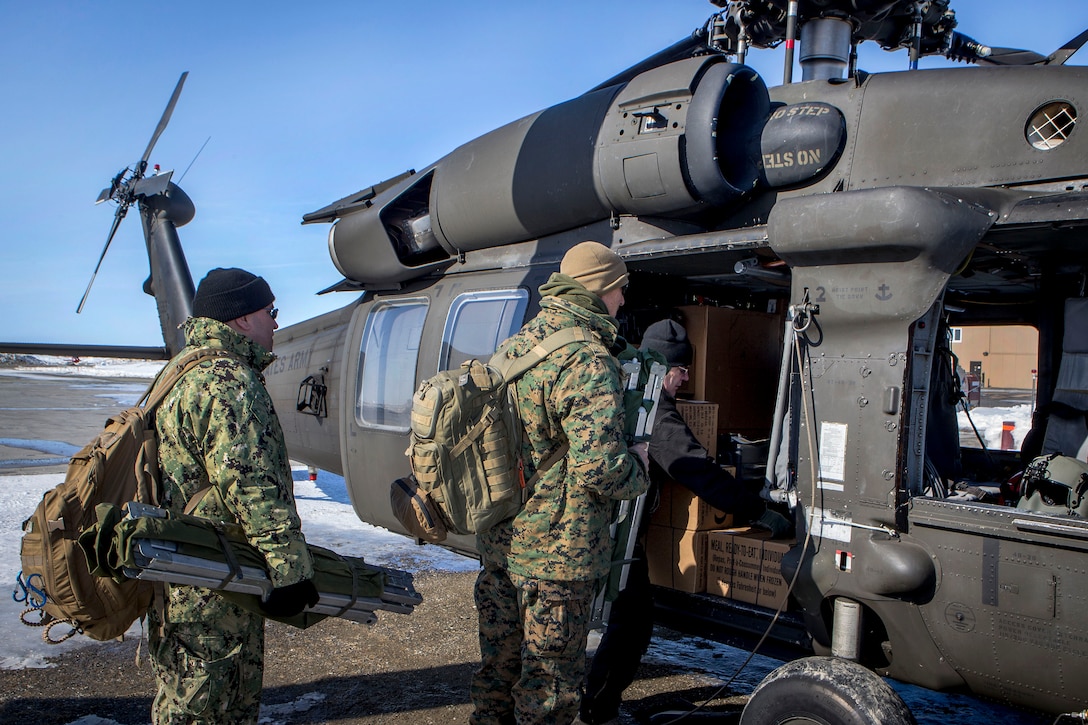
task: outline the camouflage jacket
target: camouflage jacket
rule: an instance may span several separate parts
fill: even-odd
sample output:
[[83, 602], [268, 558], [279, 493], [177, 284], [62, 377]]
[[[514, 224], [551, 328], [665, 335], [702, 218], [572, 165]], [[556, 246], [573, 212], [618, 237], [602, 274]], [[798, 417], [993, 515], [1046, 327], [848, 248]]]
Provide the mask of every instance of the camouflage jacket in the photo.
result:
[[567, 440], [571, 444], [566, 456], [542, 475], [525, 507], [513, 519], [478, 536], [478, 549], [485, 562], [501, 565], [522, 576], [550, 580], [585, 581], [598, 579], [608, 574], [612, 546], [608, 528], [616, 500], [634, 498], [646, 490], [649, 481], [637, 458], [629, 453], [624, 436], [624, 406], [619, 363], [609, 350], [618, 336], [614, 319], [576, 304], [588, 294], [583, 288], [580, 295], [542, 296], [541, 312], [503, 345], [510, 356], [522, 355], [550, 334], [567, 327], [582, 326], [600, 337], [600, 342], [574, 343], [554, 352], [516, 382], [516, 391], [526, 435], [523, 447], [526, 479], [534, 473], [538, 464]]
[[[192, 513], [209, 519], [240, 523], [250, 543], [264, 554], [273, 586], [285, 586], [313, 576], [313, 566], [293, 499], [293, 482], [282, 429], [260, 372], [275, 358], [269, 351], [223, 324], [209, 318], [191, 318], [185, 324], [187, 351], [197, 347], [223, 348], [236, 356], [207, 359], [188, 372], [166, 397], [156, 415], [160, 466], [164, 489], [164, 506], [181, 512], [196, 492], [210, 485]], [[191, 616], [201, 618], [199, 610], [207, 605], [207, 590], [185, 587], [171, 587], [169, 617], [171, 621], [191, 621], [181, 612], [195, 608]]]

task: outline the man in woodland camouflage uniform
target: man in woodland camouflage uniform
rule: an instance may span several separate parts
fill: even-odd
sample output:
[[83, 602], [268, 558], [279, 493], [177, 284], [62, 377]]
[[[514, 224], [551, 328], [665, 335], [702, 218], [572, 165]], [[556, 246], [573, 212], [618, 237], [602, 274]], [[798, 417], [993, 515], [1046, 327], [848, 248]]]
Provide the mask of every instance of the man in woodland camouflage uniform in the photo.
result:
[[608, 573], [611, 558], [610, 519], [615, 499], [633, 499], [648, 488], [646, 443], [628, 449], [624, 437], [623, 390], [619, 363], [610, 350], [618, 338], [615, 316], [622, 303], [628, 273], [621, 257], [597, 242], [584, 242], [567, 251], [557, 272], [541, 288], [541, 312], [503, 345], [508, 357], [523, 355], [556, 330], [577, 326], [591, 332], [591, 341], [569, 345], [551, 354], [514, 383], [526, 435], [523, 447], [527, 480], [550, 454], [570, 443], [564, 457], [545, 471], [524, 508], [512, 519], [476, 537], [483, 565], [475, 590], [482, 662], [472, 681], [473, 725], [569, 723], [576, 717], [585, 670], [585, 649], [594, 588]]
[[[693, 349], [683, 326], [670, 319], [653, 323], [646, 329], [640, 347], [658, 352], [669, 365], [663, 382], [649, 446], [651, 490], [646, 500], [655, 501], [658, 488], [666, 481], [675, 481], [718, 510], [730, 513], [738, 524], [746, 523], [770, 530], [775, 538], [785, 536], [791, 528], [790, 521], [768, 506], [758, 492], [747, 487], [718, 465], [698, 440], [678, 411], [676, 393], [688, 379], [688, 367], [693, 359]], [[625, 588], [612, 603], [608, 625], [597, 649], [587, 676], [587, 684], [575, 725], [617, 725], [623, 691], [634, 681], [641, 660], [652, 639], [654, 601], [644, 545], [636, 545]], [[643, 538], [650, 519], [643, 518], [639, 536]]]
[[[240, 269], [214, 269], [201, 281], [193, 301], [193, 315], [184, 326], [188, 351], [194, 348], [217, 348], [230, 354], [203, 361], [181, 379], [162, 403], [156, 418], [165, 507], [182, 512], [191, 500], [198, 501], [191, 513], [205, 518], [240, 524], [250, 544], [264, 555], [274, 590], [262, 606], [270, 616], [292, 616], [319, 599], [312, 580], [313, 566], [293, 499], [292, 480], [283, 433], [260, 372], [272, 361], [272, 334], [277, 327], [273, 293], [264, 279]], [[264, 643], [264, 618], [230, 603], [213, 590], [189, 586], [170, 585], [162, 608], [152, 607], [149, 631], [150, 652], [158, 687], [152, 714], [156, 725], [191, 723], [257, 723], [262, 682]]]

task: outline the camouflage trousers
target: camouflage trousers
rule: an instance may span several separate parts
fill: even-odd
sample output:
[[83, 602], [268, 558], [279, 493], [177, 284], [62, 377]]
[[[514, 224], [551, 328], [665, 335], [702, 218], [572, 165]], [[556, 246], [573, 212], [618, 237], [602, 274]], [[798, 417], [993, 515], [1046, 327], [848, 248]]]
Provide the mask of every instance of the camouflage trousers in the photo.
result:
[[486, 563], [476, 582], [475, 600], [478, 611], [481, 666], [472, 679], [471, 697], [475, 709], [470, 719], [471, 725], [567, 725], [577, 715], [585, 673], [585, 649], [595, 585], [592, 581], [551, 581], [521, 577]]
[[258, 720], [263, 672], [264, 640], [264, 618], [228, 604], [224, 609], [232, 614], [209, 617], [205, 620], [162, 624], [161, 632], [158, 613], [153, 608], [149, 617], [149, 653], [157, 684], [157, 691], [152, 708], [152, 722], [156, 725], [183, 725], [193, 723], [212, 725], [256, 724]]

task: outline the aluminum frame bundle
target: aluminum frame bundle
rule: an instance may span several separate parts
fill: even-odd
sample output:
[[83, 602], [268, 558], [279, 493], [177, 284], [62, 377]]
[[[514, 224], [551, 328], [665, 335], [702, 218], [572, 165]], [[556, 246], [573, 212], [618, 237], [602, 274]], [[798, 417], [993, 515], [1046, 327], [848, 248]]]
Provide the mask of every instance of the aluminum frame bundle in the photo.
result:
[[[195, 586], [231, 592], [267, 597], [273, 588], [271, 580], [263, 569], [251, 566], [232, 566], [227, 563], [181, 553], [179, 542], [142, 538], [133, 543], [137, 567], [125, 567], [121, 570], [127, 577], [141, 580]], [[352, 597], [347, 594], [319, 591], [320, 598], [316, 605], [306, 608], [304, 612], [343, 618], [365, 624], [374, 623], [377, 618], [375, 612], [382, 611], [410, 614], [423, 598], [414, 590], [412, 574], [399, 570], [367, 565], [385, 574], [385, 584], [380, 597]], [[167, 516], [164, 509], [134, 502], [129, 504], [129, 517], [151, 516], [161, 518]]]

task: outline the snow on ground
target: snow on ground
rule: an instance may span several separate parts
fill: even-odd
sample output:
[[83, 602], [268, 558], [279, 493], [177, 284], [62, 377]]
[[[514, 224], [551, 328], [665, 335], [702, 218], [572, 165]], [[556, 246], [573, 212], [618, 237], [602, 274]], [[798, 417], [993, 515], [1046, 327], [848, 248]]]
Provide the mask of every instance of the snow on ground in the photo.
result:
[[73, 357], [41, 356], [21, 356], [18, 364], [0, 370], [0, 375], [16, 375], [43, 374], [63, 376], [88, 376], [108, 378], [140, 378], [153, 379], [166, 363], [162, 360], [129, 360], [93, 357], [79, 359], [78, 363], [73, 363]]
[[[470, 571], [477, 567], [477, 561], [434, 546], [418, 546], [408, 538], [360, 521], [351, 507], [343, 478], [321, 470], [316, 481], [311, 482], [304, 466], [294, 470], [296, 499], [308, 542], [352, 556], [362, 556], [370, 563], [411, 571], [431, 569], [450, 571]], [[19, 553], [22, 522], [33, 512], [44, 492], [63, 481], [64, 473], [0, 476], [0, 581], [13, 587], [20, 568]], [[48, 666], [47, 659], [79, 646], [93, 646], [93, 641], [78, 637], [59, 645], [48, 645], [41, 640], [40, 629], [23, 626], [18, 621], [23, 607], [10, 596], [1, 596], [0, 601], [0, 668], [7, 669]], [[40, 376], [74, 375], [104, 378], [152, 379], [162, 367], [162, 361], [134, 361], [88, 358], [75, 365], [66, 364], [67, 358], [37, 358], [44, 363], [0, 369], [0, 376]], [[12, 435], [16, 431], [2, 431], [0, 435], [0, 445], [34, 450], [64, 458], [76, 452], [75, 446], [58, 441], [35, 441], [20, 439]], [[123, 405], [135, 405], [147, 384], [142, 383], [104, 387], [102, 392]]]
[[[1014, 450], [1019, 450], [1025, 435], [1030, 431], [1032, 410], [1028, 403], [1014, 406], [986, 408], [974, 408], [965, 413], [961, 408], [958, 414], [960, 432], [967, 431], [973, 436], [972, 423], [984, 440], [987, 450], [1000, 450], [1004, 422], [1012, 422], [1015, 427], [1012, 432]], [[980, 447], [976, 441], [973, 447]]]

